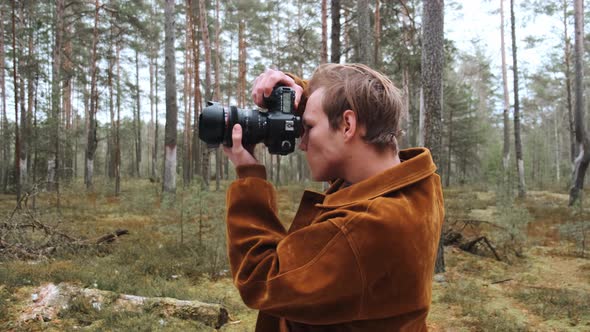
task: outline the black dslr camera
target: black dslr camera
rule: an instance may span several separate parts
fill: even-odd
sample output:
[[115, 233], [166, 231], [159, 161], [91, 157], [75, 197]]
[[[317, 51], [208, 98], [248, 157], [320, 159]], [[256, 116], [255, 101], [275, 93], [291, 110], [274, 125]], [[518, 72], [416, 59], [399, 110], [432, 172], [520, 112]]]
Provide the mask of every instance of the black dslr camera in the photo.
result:
[[235, 124], [240, 124], [243, 130], [242, 145], [249, 145], [263, 142], [268, 147], [269, 153], [284, 155], [294, 152], [296, 139], [302, 135], [302, 125], [300, 116], [294, 115], [294, 109], [295, 91], [289, 87], [279, 86], [273, 89], [271, 96], [263, 100], [268, 111], [264, 112], [254, 109], [240, 109], [235, 106], [226, 107], [217, 102], [208, 102], [206, 107], [199, 116], [199, 138], [211, 147], [216, 147], [221, 143], [228, 147], [232, 147], [232, 129]]

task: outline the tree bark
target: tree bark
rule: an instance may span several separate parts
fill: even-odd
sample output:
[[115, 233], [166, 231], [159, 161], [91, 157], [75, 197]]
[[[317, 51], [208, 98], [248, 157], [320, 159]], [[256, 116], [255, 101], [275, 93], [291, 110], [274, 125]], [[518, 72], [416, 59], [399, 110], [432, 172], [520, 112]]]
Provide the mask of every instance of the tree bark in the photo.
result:
[[331, 47], [331, 63], [340, 63], [341, 53], [341, 32], [340, 13], [341, 7], [340, 0], [331, 0]]
[[136, 48], [135, 53], [136, 81], [136, 110], [137, 114], [134, 116], [135, 124], [135, 151], [136, 159], [135, 157], [136, 165], [135, 171], [137, 177], [141, 177], [141, 163], [142, 159], [141, 148], [141, 111], [141, 91], [139, 83], [139, 52]]
[[73, 133], [72, 128], [73, 115], [72, 102], [73, 80], [73, 71], [74, 65], [72, 61], [72, 32], [71, 27], [63, 30], [64, 35], [63, 39], [65, 44], [63, 50], [64, 54], [62, 67], [64, 75], [63, 84], [63, 99], [62, 104], [64, 121], [63, 125], [64, 151], [63, 164], [66, 171], [62, 174], [64, 179], [71, 181], [73, 177], [73, 165], [75, 156], [73, 152], [73, 146], [71, 137]]
[[116, 47], [115, 54], [115, 58], [117, 69], [116, 77], [117, 79], [117, 87], [116, 110], [116, 116], [115, 147], [115, 162], [114, 160], [115, 168], [115, 195], [118, 196], [121, 191], [121, 174], [120, 170], [121, 166], [121, 158], [120, 135], [120, 124], [121, 102], [122, 95], [121, 82], [121, 68], [120, 63], [121, 41], [121, 37], [118, 37], [115, 46]]
[[165, 9], [165, 70], [166, 80], [165, 84], [166, 88], [166, 117], [165, 140], [165, 159], [163, 179], [163, 191], [169, 193], [176, 193], [176, 167], [177, 145], [177, 111], [176, 90], [175, 47], [175, 0], [166, 0]]
[[16, 4], [14, 1], [12, 4], [12, 36], [13, 58], [13, 73], [14, 95], [15, 119], [15, 173], [16, 195], [16, 201], [19, 208], [20, 208], [21, 197], [20, 168], [20, 143], [18, 105], [19, 105], [18, 94], [18, 76], [17, 71], [16, 38]]
[[585, 127], [584, 116], [584, 78], [583, 67], [584, 45], [584, 21], [583, 0], [574, 0], [575, 38], [574, 50], [575, 66], [575, 131], [576, 143], [578, 146], [578, 155], [575, 160], [572, 181], [572, 187], [570, 190], [570, 196], [569, 203], [570, 207], [580, 199], [580, 193], [583, 188], [586, 171], [590, 162], [590, 144]]
[[[220, 22], [220, 1], [216, 0], [215, 13], [216, 13], [215, 30], [215, 52], [216, 52], [214, 68], [215, 74], [214, 100], [220, 100], [221, 96], [220, 81], [220, 46], [221, 42], [220, 35], [221, 31]], [[215, 161], [216, 169], [216, 191], [220, 191], [220, 183], [222, 172], [223, 155], [219, 146], [216, 149], [216, 157]]]
[[192, 176], [192, 163], [191, 112], [191, 85], [193, 77], [191, 67], [193, 62], [192, 61], [191, 33], [192, 27], [191, 16], [192, 16], [190, 3], [189, 1], [185, 15], [185, 47], [184, 76], [183, 96], [184, 110], [184, 125], [183, 138], [184, 142], [183, 165], [183, 184], [185, 188], [189, 186]]
[[86, 186], [87, 190], [93, 190], [94, 159], [97, 147], [97, 124], [96, 115], [98, 111], [98, 69], [97, 62], [98, 58], [97, 54], [97, 50], [99, 38], [98, 31], [99, 12], [100, 8], [99, 1], [95, 0], [94, 20], [93, 37], [91, 53], [90, 74], [91, 78], [90, 107], [88, 117], [88, 131], [86, 153]]
[[[444, 28], [444, 0], [432, 0], [423, 2], [424, 9], [423, 24], [422, 73], [422, 83], [424, 106], [424, 143], [431, 151], [434, 162], [439, 166], [442, 161], [442, 110], [443, 86], [444, 50], [443, 46], [444, 38], [443, 34]], [[444, 251], [440, 240], [435, 267], [435, 273], [445, 272], [444, 261]]]
[[[2, 162], [0, 165], [0, 191], [6, 194], [7, 188], [7, 184], [8, 178], [7, 174], [9, 167], [9, 144], [10, 140], [8, 127], [6, 99], [5, 67], [5, 50], [4, 33], [0, 33], [0, 87], [1, 109], [2, 113], [0, 113], [0, 136], [2, 139], [3, 145], [0, 147], [2, 155]], [[3, 8], [0, 7], [0, 22], [4, 22]]]
[[564, 63], [565, 65], [564, 72], [566, 87], [566, 103], [568, 119], [570, 146], [570, 160], [572, 164], [572, 170], [574, 167], [574, 162], [576, 154], [576, 148], [575, 129], [572, 103], [571, 80], [571, 65], [570, 61], [571, 55], [571, 40], [568, 34], [568, 24], [567, 20], [568, 16], [568, 0], [563, 0], [563, 15], [564, 37]]
[[328, 52], [327, 47], [327, 0], [322, 0], [321, 3], [321, 40], [320, 59], [320, 63], [327, 63]]
[[25, 31], [25, 22], [26, 18], [24, 12], [24, 4], [21, 3], [19, 7], [17, 30], [20, 38], [16, 39], [18, 49], [20, 50], [18, 58], [18, 68], [17, 70], [19, 82], [18, 86], [20, 90], [19, 95], [20, 118], [19, 149], [19, 182], [20, 190], [27, 191], [27, 168], [28, 146], [27, 142], [29, 138], [27, 131], [27, 106], [25, 100], [25, 79], [31, 70], [26, 70], [26, 66], [30, 65], [30, 60], [26, 61], [24, 39], [25, 39], [23, 35]]
[[504, 0], [500, 0], [501, 33], [501, 48], [502, 70], [503, 94], [503, 100], [504, 104], [503, 113], [503, 163], [503, 178], [506, 186], [507, 184], [509, 171], [510, 149], [510, 128], [509, 117], [510, 105], [508, 85], [507, 69], [505, 45], [504, 12]]
[[[115, 63], [115, 53], [113, 49], [114, 39], [114, 26], [111, 24], [110, 31], [110, 40], [108, 60], [107, 82], [109, 94], [109, 101], [110, 127], [109, 143], [110, 148], [108, 172], [108, 177], [113, 180], [115, 177], [115, 173], [116, 147], [115, 149], [116, 141], [116, 128], [115, 105], [114, 100], [115, 96], [113, 79]], [[115, 194], [116, 196], [116, 189]]]
[[[205, 101], [211, 100], [211, 51], [208, 24], [208, 18], [207, 11], [204, 0], [199, 0], [199, 17], [201, 32], [201, 36], [203, 43], [203, 50], [205, 58]], [[202, 175], [205, 186], [207, 189], [209, 185], [210, 169], [210, 152], [208, 148], [204, 147], [202, 150], [203, 155], [202, 158]]]
[[357, 40], [358, 38], [358, 62], [366, 64], [372, 67], [371, 50], [372, 36], [370, 26], [370, 16], [369, 5], [368, 0], [357, 0], [358, 33]]
[[512, 43], [513, 65], [513, 80], [514, 84], [513, 88], [514, 92], [514, 125], [515, 147], [515, 152], [517, 164], [518, 188], [518, 196], [523, 199], [526, 195], [525, 176], [520, 127], [520, 116], [519, 97], [518, 78], [517, 55], [514, 7], [514, 0], [510, 0], [511, 21]]
[[381, 29], [380, 4], [380, 0], [376, 0], [375, 5], [375, 13], [374, 18], [375, 16], [374, 33], [374, 48], [373, 61], [376, 68], [380, 70], [381, 64], [381, 48], [380, 50], [381, 42]]
[[82, 301], [89, 308], [96, 306], [117, 312], [124, 312], [139, 313], [148, 312], [165, 317], [175, 317], [181, 319], [198, 321], [208, 326], [212, 329], [218, 329], [228, 322], [229, 316], [227, 309], [217, 304], [212, 304], [195, 301], [190, 301], [161, 297], [147, 297], [115, 293], [108, 291], [80, 287], [72, 284], [62, 283], [57, 285], [50, 283], [41, 286], [33, 290], [32, 294], [38, 294], [38, 298], [35, 302], [22, 304], [23, 308], [27, 307], [20, 316], [20, 321], [38, 320], [38, 316], [53, 320], [58, 319], [62, 310], [73, 305], [72, 301]]

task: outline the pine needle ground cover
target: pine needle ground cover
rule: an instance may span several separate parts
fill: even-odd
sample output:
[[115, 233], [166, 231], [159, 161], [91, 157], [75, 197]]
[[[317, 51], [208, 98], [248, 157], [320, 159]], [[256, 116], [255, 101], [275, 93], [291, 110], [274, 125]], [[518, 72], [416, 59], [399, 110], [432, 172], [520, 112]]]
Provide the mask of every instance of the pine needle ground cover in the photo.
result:
[[[222, 305], [229, 312], [229, 321], [219, 331], [253, 331], [257, 313], [244, 306], [229, 277], [225, 245], [224, 204], [226, 182], [220, 191], [202, 190], [199, 184], [178, 191], [174, 199], [160, 197], [160, 184], [142, 180], [124, 181], [122, 194], [117, 197], [111, 194], [111, 184], [98, 183], [93, 193], [86, 193], [81, 184], [75, 183], [62, 190], [59, 210], [55, 194], [44, 192], [35, 197], [35, 209], [29, 207], [38, 222], [84, 243], [123, 228], [129, 233], [101, 246], [58, 246], [50, 253], [33, 258], [3, 256], [0, 262], [0, 330], [103, 330], [176, 331], [180, 330], [213, 331], [214, 328], [194, 320], [162, 315], [154, 311], [134, 312], [99, 308], [77, 298], [55, 318], [22, 321], [20, 317], [27, 309], [36, 288], [47, 283], [66, 283], [88, 288], [147, 297], [166, 297], [182, 300], [194, 300]], [[590, 263], [587, 242], [590, 230], [581, 226], [590, 218], [590, 212], [582, 206], [567, 208], [567, 195], [549, 192], [530, 192], [525, 200], [510, 204], [493, 192], [473, 191], [468, 188], [452, 188], [445, 192], [447, 211], [446, 225], [460, 225], [465, 239], [485, 235], [501, 259], [497, 260], [481, 242], [472, 253], [450, 244], [445, 249], [447, 273], [433, 281], [433, 302], [428, 322], [431, 331], [585, 331], [590, 330]], [[303, 185], [278, 187], [280, 216], [286, 228], [296, 211]], [[13, 196], [0, 196], [0, 215], [6, 222], [15, 208]], [[19, 239], [40, 246], [47, 243], [47, 236], [40, 228], [25, 236], [21, 233]]]

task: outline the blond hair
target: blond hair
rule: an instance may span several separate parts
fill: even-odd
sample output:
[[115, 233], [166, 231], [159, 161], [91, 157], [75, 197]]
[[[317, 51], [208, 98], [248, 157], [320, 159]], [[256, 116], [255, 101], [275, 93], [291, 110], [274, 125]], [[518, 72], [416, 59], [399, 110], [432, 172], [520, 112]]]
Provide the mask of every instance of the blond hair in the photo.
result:
[[401, 132], [399, 128], [401, 116], [404, 112], [401, 94], [389, 78], [363, 64], [322, 64], [317, 68], [309, 82], [307, 95], [311, 95], [314, 91], [320, 88], [324, 89], [322, 104], [323, 110], [327, 114], [331, 129], [336, 129], [340, 127], [343, 112], [349, 109], [356, 113], [358, 124], [365, 127], [366, 133], [362, 138], [366, 142], [381, 149], [391, 147], [397, 150], [397, 142], [396, 138]]

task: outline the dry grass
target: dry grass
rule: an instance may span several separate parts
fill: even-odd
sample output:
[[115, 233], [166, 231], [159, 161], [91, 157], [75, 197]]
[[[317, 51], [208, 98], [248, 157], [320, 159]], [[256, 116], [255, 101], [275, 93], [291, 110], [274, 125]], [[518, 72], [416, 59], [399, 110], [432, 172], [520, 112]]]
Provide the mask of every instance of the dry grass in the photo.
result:
[[[19, 309], [14, 305], [31, 287], [47, 282], [72, 282], [85, 286], [123, 293], [147, 296], [163, 296], [224, 304], [235, 323], [223, 326], [222, 331], [253, 331], [257, 313], [245, 307], [229, 277], [225, 248], [224, 212], [225, 190], [203, 192], [198, 185], [184, 190], [179, 187], [175, 202], [160, 199], [160, 184], [153, 184], [144, 179], [124, 182], [122, 195], [116, 198], [109, 183], [98, 183], [94, 193], [88, 195], [79, 182], [63, 190], [60, 210], [55, 207], [56, 195], [45, 193], [37, 197], [37, 208], [47, 222], [51, 222], [65, 232], [83, 238], [92, 238], [118, 228], [128, 229], [131, 234], [100, 250], [63, 251], [48, 259], [31, 262], [11, 260], [0, 262], [0, 330], [71, 330], [77, 327], [93, 331], [109, 330], [164, 331], [192, 330], [207, 331], [211, 329], [198, 323], [158, 317], [154, 315], [110, 312], [98, 312], [80, 303], [71, 307], [58, 321], [19, 323], [14, 318]], [[563, 205], [563, 195], [544, 192], [535, 193], [514, 207], [506, 209], [496, 202], [496, 194], [488, 192], [476, 192], [463, 188], [446, 190], [447, 217], [485, 220], [472, 232], [488, 236], [499, 248], [502, 237], [496, 224], [506, 227], [526, 217], [528, 222], [514, 229], [522, 234], [523, 257], [500, 262], [490, 258], [472, 255], [450, 247], [445, 250], [447, 269], [444, 282], [433, 283], [433, 302], [428, 322], [433, 331], [585, 331], [590, 329], [590, 265], [588, 259], [576, 256], [576, 242], [560, 233], [560, 225], [588, 219], [584, 210], [573, 211]], [[280, 218], [287, 229], [296, 211], [303, 188], [300, 184], [278, 188]], [[0, 194], [0, 216], [7, 216], [14, 207], [13, 197]]]

